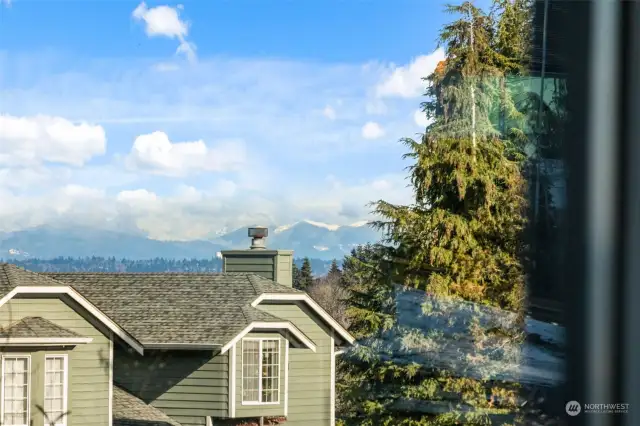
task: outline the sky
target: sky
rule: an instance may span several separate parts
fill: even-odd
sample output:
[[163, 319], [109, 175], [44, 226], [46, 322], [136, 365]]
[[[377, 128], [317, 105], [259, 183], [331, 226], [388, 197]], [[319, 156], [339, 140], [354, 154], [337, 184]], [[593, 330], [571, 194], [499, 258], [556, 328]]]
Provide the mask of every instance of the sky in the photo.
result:
[[402, 138], [417, 136], [428, 124], [420, 109], [426, 84], [422, 81], [445, 56], [435, 43], [440, 27], [453, 17], [443, 14], [444, 4], [436, 0], [311, 0], [295, 2], [281, 0], [137, 1], [117, 0], [0, 0], [0, 233], [46, 225], [77, 225], [144, 233], [154, 239], [203, 239], [221, 230], [254, 224], [285, 224], [304, 219], [343, 225], [371, 218], [369, 202], [381, 199], [396, 203], [411, 203]]

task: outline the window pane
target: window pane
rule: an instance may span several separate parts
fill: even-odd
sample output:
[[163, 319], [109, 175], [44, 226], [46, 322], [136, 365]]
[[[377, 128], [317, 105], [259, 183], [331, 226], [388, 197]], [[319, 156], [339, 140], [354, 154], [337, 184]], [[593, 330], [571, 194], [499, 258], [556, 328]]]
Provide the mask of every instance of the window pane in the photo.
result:
[[66, 372], [64, 370], [64, 357], [56, 356], [58, 357], [47, 357], [45, 364], [45, 424], [57, 424], [64, 423], [65, 419], [65, 396], [64, 392]]
[[279, 348], [280, 344], [279, 340], [245, 340], [243, 343], [242, 369], [243, 377], [243, 401], [262, 402], [278, 402], [279, 384]]
[[243, 401], [259, 401], [259, 341], [243, 341], [242, 365], [243, 395]]
[[279, 382], [279, 340], [269, 340], [263, 342], [262, 363], [262, 402], [278, 402]]
[[4, 397], [2, 402], [4, 410], [4, 424], [8, 426], [13, 425], [26, 425], [28, 421], [27, 416], [27, 409], [29, 402], [28, 396], [29, 392], [28, 383], [28, 358], [10, 358], [8, 357], [3, 359], [4, 375]]

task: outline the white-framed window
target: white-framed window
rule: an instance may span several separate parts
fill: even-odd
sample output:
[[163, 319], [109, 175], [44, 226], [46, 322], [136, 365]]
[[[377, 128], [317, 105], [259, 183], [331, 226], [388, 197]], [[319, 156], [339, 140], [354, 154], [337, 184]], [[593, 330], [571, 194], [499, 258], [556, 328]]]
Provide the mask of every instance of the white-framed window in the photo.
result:
[[46, 355], [44, 372], [45, 376], [44, 385], [44, 410], [45, 426], [66, 426], [67, 413], [68, 373], [68, 357], [64, 354], [59, 355]]
[[30, 368], [31, 360], [29, 355], [2, 356], [2, 377], [0, 409], [3, 426], [28, 426], [30, 422]]
[[271, 338], [247, 338], [242, 340], [242, 403], [246, 405], [249, 404], [279, 404], [280, 377], [280, 340]]

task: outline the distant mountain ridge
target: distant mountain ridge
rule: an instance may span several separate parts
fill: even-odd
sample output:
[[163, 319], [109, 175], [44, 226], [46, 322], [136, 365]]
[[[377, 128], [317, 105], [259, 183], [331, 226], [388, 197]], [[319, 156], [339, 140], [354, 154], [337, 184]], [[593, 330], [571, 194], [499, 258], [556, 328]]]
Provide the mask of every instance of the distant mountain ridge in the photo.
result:
[[[66, 228], [40, 227], [8, 233], [0, 233], [0, 259], [19, 258], [55, 258], [60, 256], [79, 257], [91, 256], [136, 259], [147, 259], [159, 257], [170, 259], [198, 259], [215, 258], [219, 251], [227, 249], [243, 249], [251, 246], [246, 226], [226, 233], [220, 233], [207, 240], [179, 241], [163, 241], [151, 239], [145, 236], [113, 231], [74, 227]], [[304, 220], [288, 225], [269, 225], [268, 249], [292, 249], [296, 258], [308, 257], [322, 260], [341, 259], [358, 245], [375, 242], [380, 239], [380, 233], [368, 226], [366, 221], [344, 226], [333, 225], [308, 220]]]

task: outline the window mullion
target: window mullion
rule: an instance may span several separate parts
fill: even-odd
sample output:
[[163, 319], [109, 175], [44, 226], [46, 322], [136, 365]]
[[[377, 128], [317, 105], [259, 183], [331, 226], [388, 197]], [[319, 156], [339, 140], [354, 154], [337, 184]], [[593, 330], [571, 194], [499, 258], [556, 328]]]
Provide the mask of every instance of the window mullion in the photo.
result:
[[263, 340], [259, 340], [259, 362], [258, 364], [259, 368], [259, 372], [258, 377], [259, 377], [258, 384], [258, 401], [262, 403], [265, 401], [263, 401], [262, 392], [262, 384], [263, 378], [262, 374], [263, 364]]

